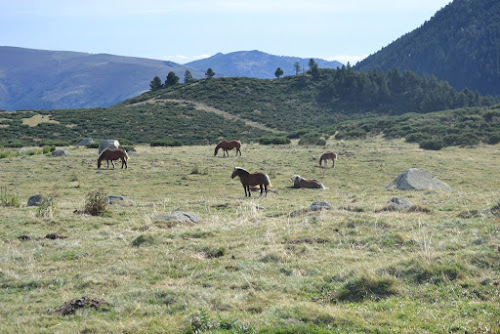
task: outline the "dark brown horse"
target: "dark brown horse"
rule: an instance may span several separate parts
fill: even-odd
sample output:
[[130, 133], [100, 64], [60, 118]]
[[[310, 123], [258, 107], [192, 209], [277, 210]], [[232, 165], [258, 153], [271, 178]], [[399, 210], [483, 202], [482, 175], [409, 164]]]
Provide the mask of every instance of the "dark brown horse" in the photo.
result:
[[[245, 197], [251, 197], [250, 186], [260, 186], [260, 195], [261, 197], [264, 189], [267, 197], [268, 187], [272, 185], [268, 175], [259, 172], [259, 173], [250, 174], [248, 171], [240, 167], [235, 167], [232, 173], [231, 178], [239, 176], [241, 182], [244, 188], [245, 192]], [[248, 195], [246, 194], [248, 190]]]
[[234, 149], [232, 148], [236, 148], [236, 155], [239, 153], [241, 157], [241, 150], [240, 152], [241, 142], [238, 140], [234, 140], [230, 141], [221, 141], [216, 147], [214, 152], [214, 156], [216, 156], [220, 148], [221, 149], [223, 150], [223, 156], [229, 156], [229, 152], [228, 151]]
[[335, 166], [335, 160], [337, 160], [337, 154], [333, 152], [326, 152], [321, 155], [319, 160], [319, 164], [321, 167], [323, 159], [325, 162], [325, 166], [327, 166], [327, 161], [328, 159], [332, 160], [332, 168], [336, 167]]
[[98, 169], [99, 167], [100, 169], [102, 160], [106, 160], [107, 162], [107, 167], [108, 169], [110, 160], [113, 167], [114, 169], [115, 167], [113, 160], [116, 160], [121, 159], [122, 163], [121, 169], [125, 166], [125, 170], [126, 169], [128, 168], [127, 163], [127, 159], [128, 161], [129, 157], [125, 149], [115, 149], [109, 148], [103, 151], [102, 151], [98, 158], [97, 165]]

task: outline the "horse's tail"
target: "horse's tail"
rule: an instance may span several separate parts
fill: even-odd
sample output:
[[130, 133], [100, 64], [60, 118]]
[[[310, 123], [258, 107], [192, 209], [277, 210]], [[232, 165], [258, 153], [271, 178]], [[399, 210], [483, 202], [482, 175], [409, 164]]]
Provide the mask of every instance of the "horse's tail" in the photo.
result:
[[264, 174], [265, 178], [266, 178], [267, 184], [269, 187], [272, 187], [272, 184], [270, 179], [268, 175], [266, 174]]
[[130, 158], [126, 150], [124, 150], [125, 155], [125, 159], [128, 161]]

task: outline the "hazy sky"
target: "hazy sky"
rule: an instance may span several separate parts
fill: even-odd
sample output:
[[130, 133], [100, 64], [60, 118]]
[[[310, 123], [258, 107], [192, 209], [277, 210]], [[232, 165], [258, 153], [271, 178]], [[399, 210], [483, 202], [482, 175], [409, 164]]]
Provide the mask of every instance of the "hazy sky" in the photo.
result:
[[308, 58], [313, 57], [354, 63], [360, 59], [379, 50], [402, 35], [417, 28], [452, 0], [251, 0], [65, 0], [0, 0], [0, 46], [14, 46], [40, 49], [103, 53], [159, 59], [183, 63], [213, 55], [218, 52], [227, 53], [236, 51], [257, 50], [276, 55], [294, 56]]

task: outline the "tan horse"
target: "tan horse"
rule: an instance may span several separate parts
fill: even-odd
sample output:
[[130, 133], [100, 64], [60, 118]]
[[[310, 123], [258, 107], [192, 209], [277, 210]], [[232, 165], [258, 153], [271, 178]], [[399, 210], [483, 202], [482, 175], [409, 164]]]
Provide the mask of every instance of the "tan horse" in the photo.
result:
[[332, 160], [332, 168], [336, 167], [335, 166], [335, 160], [337, 160], [337, 154], [333, 152], [325, 152], [327, 153], [323, 153], [320, 157], [319, 162], [320, 167], [322, 166], [322, 162], [324, 159], [325, 163], [325, 166], [327, 166], [327, 161], [328, 159]]
[[291, 178], [292, 183], [294, 188], [300, 188], [321, 189], [325, 189], [324, 185], [322, 184], [318, 181], [314, 179], [305, 179], [303, 178], [299, 175], [293, 175]]
[[[241, 182], [244, 188], [245, 192], [245, 197], [251, 197], [251, 193], [250, 188], [252, 186], [260, 186], [260, 196], [262, 196], [264, 188], [267, 197], [268, 186], [271, 186], [271, 182], [269, 176], [263, 173], [257, 173], [251, 174], [246, 170], [240, 167], [234, 167], [231, 177], [232, 178], [239, 176]], [[246, 194], [248, 189], [248, 195]]]
[[97, 165], [97, 166], [100, 170], [102, 160], [106, 160], [107, 162], [107, 167], [108, 169], [110, 160], [113, 167], [114, 169], [115, 167], [113, 160], [116, 160], [121, 159], [122, 163], [121, 169], [125, 166], [125, 170], [126, 169], [128, 168], [127, 161], [129, 158], [128, 154], [127, 154], [126, 150], [122, 149], [116, 149], [108, 148], [101, 152], [101, 153], [98, 158]]
[[216, 156], [220, 148], [221, 149], [223, 150], [223, 156], [229, 156], [229, 152], [228, 151], [234, 149], [232, 148], [236, 148], [236, 155], [241, 154], [240, 147], [241, 149], [241, 142], [238, 140], [234, 140], [230, 141], [223, 141], [219, 143], [216, 147], [214, 152], [214, 156]]

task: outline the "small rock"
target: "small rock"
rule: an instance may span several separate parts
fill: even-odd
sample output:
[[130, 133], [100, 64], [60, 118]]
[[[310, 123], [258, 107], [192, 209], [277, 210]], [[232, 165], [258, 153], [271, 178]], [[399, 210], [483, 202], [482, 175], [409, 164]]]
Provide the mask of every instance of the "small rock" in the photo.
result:
[[394, 206], [398, 208], [408, 208], [412, 206], [412, 203], [407, 200], [403, 198], [393, 197], [389, 202], [389, 204]]
[[326, 209], [327, 210], [332, 208], [331, 204], [327, 202], [323, 201], [316, 201], [312, 203], [309, 208], [310, 211], [318, 211], [324, 209]]
[[29, 198], [27, 204], [27, 206], [40, 206], [43, 200], [43, 196], [39, 194], [38, 195], [34, 195]]
[[68, 151], [60, 149], [58, 149], [51, 152], [52, 157], [53, 156], [68, 156], [71, 154]]
[[201, 220], [200, 219], [199, 217], [193, 213], [186, 212], [180, 211], [175, 211], [170, 214], [158, 215], [151, 218], [155, 221], [159, 221], [176, 222], [182, 223], [186, 222], [197, 223]]
[[31, 237], [27, 235], [22, 235], [18, 237], [18, 240], [23, 241], [31, 240]]
[[118, 201], [123, 201], [125, 200], [123, 196], [109, 195], [111, 196], [108, 196], [104, 199], [109, 203], [110, 203]]

